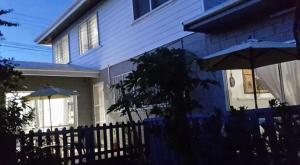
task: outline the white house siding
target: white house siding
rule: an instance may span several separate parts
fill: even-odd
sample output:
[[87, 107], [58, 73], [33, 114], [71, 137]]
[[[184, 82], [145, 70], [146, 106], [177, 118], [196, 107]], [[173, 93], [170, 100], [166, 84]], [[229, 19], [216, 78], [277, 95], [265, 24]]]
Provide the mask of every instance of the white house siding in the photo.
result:
[[[171, 0], [162, 6], [139, 19], [134, 21], [133, 17], [132, 0], [107, 0], [100, 4], [76, 22], [60, 36], [56, 40], [68, 33], [70, 38], [70, 45], [71, 63], [98, 69], [102, 69], [106, 67], [129, 59], [145, 52], [151, 50], [188, 35], [192, 33], [182, 31], [183, 29], [182, 22], [192, 18], [199, 14], [203, 11], [202, 0]], [[94, 13], [98, 13], [99, 23], [100, 46], [84, 55], [80, 55], [78, 29], [80, 23], [85, 19], [91, 16]]]

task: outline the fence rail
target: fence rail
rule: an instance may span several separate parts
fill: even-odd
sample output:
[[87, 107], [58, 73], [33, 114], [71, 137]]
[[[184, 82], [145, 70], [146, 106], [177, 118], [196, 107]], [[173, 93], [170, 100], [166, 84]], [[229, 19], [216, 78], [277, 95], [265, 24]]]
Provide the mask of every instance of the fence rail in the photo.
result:
[[36, 132], [30, 131], [27, 135], [23, 132], [17, 136], [17, 148], [20, 152], [18, 153], [27, 153], [27, 157], [21, 155], [18, 159], [21, 161], [28, 158], [29, 153], [44, 152], [48, 155], [52, 155], [64, 164], [79, 164], [116, 158], [127, 157], [135, 157], [144, 152], [144, 131], [142, 123], [138, 122], [138, 123], [120, 123], [105, 125], [107, 124], [92, 126], [79, 127], [76, 129], [72, 128], [68, 129], [64, 128], [61, 130], [55, 129], [52, 133], [49, 129], [45, 132], [40, 131]]

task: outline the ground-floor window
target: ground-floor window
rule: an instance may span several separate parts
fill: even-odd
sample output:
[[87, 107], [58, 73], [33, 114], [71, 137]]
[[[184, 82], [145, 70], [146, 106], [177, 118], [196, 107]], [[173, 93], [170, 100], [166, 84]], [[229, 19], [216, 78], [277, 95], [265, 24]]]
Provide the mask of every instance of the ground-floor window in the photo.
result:
[[[52, 127], [55, 128], [60, 128], [64, 127], [75, 126], [76, 122], [76, 96], [73, 96], [68, 98], [52, 99], [50, 101], [51, 111], [51, 115]], [[26, 127], [25, 129], [41, 129], [45, 130], [49, 128], [50, 128], [50, 117], [49, 100], [30, 100], [26, 103], [32, 108], [33, 108], [35, 117], [31, 124]], [[18, 96], [23, 97], [28, 95], [32, 92], [18, 92]], [[15, 94], [11, 93], [7, 93], [6, 96], [7, 99], [13, 98]], [[28, 112], [29, 109], [24, 110]]]

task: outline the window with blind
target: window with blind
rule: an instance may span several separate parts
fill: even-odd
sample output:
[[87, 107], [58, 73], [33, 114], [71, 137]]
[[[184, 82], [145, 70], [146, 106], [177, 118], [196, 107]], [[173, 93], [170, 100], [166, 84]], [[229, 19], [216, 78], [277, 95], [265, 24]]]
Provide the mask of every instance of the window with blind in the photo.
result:
[[81, 24], [79, 28], [79, 32], [80, 48], [80, 54], [83, 54], [99, 45], [98, 26], [97, 15], [95, 15], [93, 16]]
[[[131, 72], [126, 72], [128, 73], [125, 73], [112, 77], [112, 82], [111, 80], [112, 85], [116, 85], [122, 81], [124, 81], [126, 78]], [[113, 91], [114, 103], [118, 102], [117, 101], [121, 96], [121, 91], [119, 89], [113, 88]]]
[[69, 39], [67, 34], [66, 36], [65, 36], [56, 43], [54, 47], [55, 55], [55, 63], [62, 64], [66, 64], [70, 62], [69, 53]]
[[133, 0], [134, 19], [137, 19], [147, 13], [161, 5], [170, 0]]

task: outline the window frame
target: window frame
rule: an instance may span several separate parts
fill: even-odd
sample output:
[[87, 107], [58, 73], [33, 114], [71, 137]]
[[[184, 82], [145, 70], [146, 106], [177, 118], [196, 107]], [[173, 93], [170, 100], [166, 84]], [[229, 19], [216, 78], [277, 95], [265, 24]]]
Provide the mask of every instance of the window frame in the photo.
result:
[[[56, 42], [54, 46], [54, 52], [53, 50], [54, 56], [54, 63], [59, 64], [69, 64], [71, 62], [70, 51], [70, 39], [69, 34], [66, 34], [58, 40]], [[64, 59], [58, 60], [61, 56], [58, 56], [58, 46], [60, 46], [60, 49], [63, 50], [63, 42], [65, 38], [67, 42], [67, 47], [66, 49], [67, 53], [65, 59], [66, 57], [67, 61], [62, 61], [65, 60], [63, 56], [62, 58]], [[61, 54], [63, 52], [62, 50]]]
[[[81, 55], [85, 55], [87, 54], [94, 49], [100, 46], [100, 41], [99, 26], [99, 22], [98, 13], [94, 13], [79, 24], [78, 29], [78, 35], [79, 51], [80, 51], [79, 54]], [[89, 23], [94, 17], [96, 21], [97, 37], [97, 43], [95, 47], [89, 46], [92, 45], [91, 42], [90, 43], [92, 37], [90, 32], [89, 32], [91, 28], [89, 28]], [[83, 52], [82, 44], [81, 29], [81, 28], [85, 23], [86, 27], [87, 31], [86, 30], [87, 36], [87, 43], [88, 47], [86, 51]]]
[[133, 17], [134, 21], [138, 20], [157, 10], [158, 10], [163, 7], [169, 4], [171, 2], [176, 0], [168, 0], [165, 2], [159, 5], [154, 8], [153, 7], [152, 1], [154, 0], [148, 0], [149, 4], [149, 11], [144, 14], [137, 17], [136, 14], [135, 0], [132, 0], [132, 1]]

